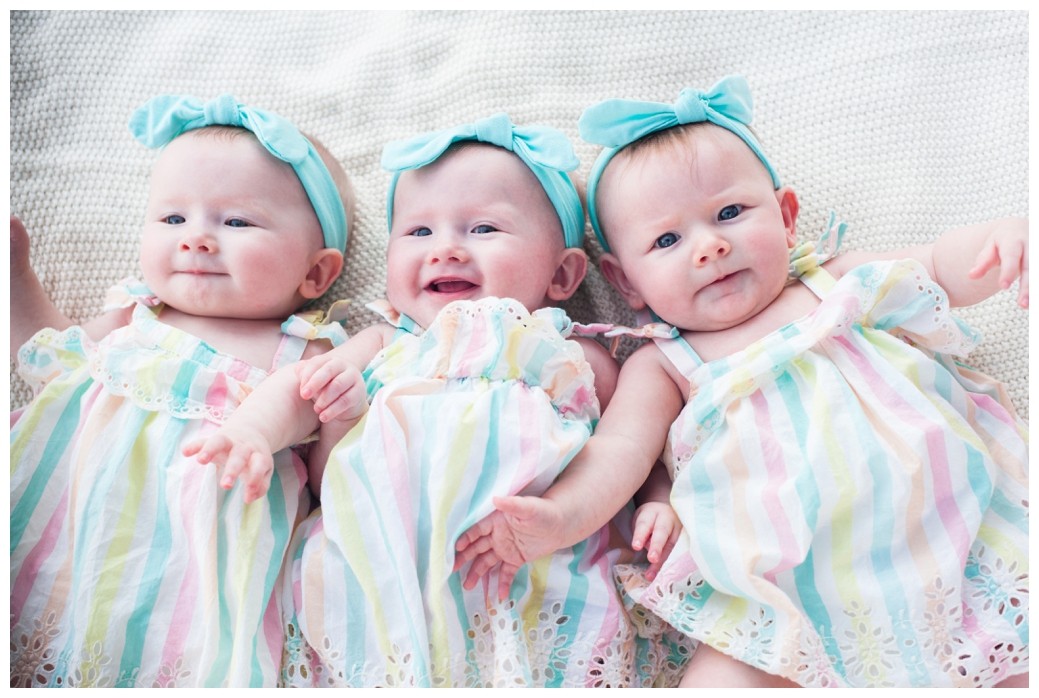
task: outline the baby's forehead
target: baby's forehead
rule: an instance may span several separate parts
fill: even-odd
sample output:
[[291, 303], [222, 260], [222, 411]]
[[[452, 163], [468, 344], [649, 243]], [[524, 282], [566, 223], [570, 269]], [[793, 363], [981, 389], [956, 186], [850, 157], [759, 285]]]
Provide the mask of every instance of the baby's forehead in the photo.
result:
[[[526, 204], [539, 204], [552, 210], [552, 205], [535, 175], [517, 155], [497, 146], [474, 142], [466, 142], [452, 147], [433, 163], [421, 168], [404, 172], [400, 176], [397, 193], [409, 194], [412, 190], [425, 191], [451, 187], [461, 188], [473, 196], [479, 196], [485, 200], [500, 200], [505, 203], [522, 201]], [[402, 202], [402, 197], [397, 195], [395, 204], [399, 206]]]

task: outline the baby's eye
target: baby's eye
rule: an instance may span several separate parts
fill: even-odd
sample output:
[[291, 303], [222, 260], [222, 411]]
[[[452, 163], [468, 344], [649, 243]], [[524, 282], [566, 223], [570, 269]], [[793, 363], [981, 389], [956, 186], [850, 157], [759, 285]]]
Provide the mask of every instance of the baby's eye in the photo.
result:
[[471, 232], [475, 234], [484, 234], [494, 232], [498, 230], [497, 228], [491, 225], [487, 224], [482, 224], [473, 228]]
[[728, 205], [721, 209], [718, 215], [718, 220], [723, 221], [732, 219], [738, 216], [742, 211], [742, 206], [736, 205]]
[[172, 214], [161, 218], [162, 222], [171, 225], [179, 225], [185, 223], [186, 219], [182, 216], [176, 214]]
[[241, 218], [229, 218], [225, 223], [226, 226], [235, 228], [239, 228], [250, 227], [250, 224], [245, 220]]
[[432, 235], [432, 231], [427, 227], [420, 227], [411, 231], [410, 234], [411, 236], [422, 237]]
[[659, 248], [667, 248], [674, 245], [679, 241], [679, 237], [676, 233], [668, 232], [657, 238], [654, 243], [654, 247]]

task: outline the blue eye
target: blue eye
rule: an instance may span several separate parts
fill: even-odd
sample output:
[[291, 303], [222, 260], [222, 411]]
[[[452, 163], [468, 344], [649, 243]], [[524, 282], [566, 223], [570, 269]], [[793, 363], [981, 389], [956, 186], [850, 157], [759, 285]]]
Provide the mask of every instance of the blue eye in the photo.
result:
[[243, 219], [239, 218], [229, 218], [225, 223], [226, 226], [235, 228], [239, 228], [250, 227], [249, 223]]
[[730, 220], [738, 216], [742, 211], [742, 207], [738, 205], [729, 205], [723, 208], [722, 208], [718, 215], [718, 220], [723, 221]]
[[185, 223], [186, 219], [182, 216], [176, 214], [172, 214], [164, 217], [160, 220], [165, 223], [169, 225], [179, 225]]
[[432, 231], [427, 227], [421, 227], [415, 229], [409, 233], [409, 235], [418, 237], [422, 237], [432, 235]]
[[654, 247], [659, 248], [667, 248], [677, 243], [680, 239], [678, 235], [672, 232], [668, 232], [657, 238], [654, 243]]
[[482, 224], [477, 226], [473, 228], [471, 232], [475, 234], [484, 234], [494, 232], [496, 232], [498, 229], [491, 225], [486, 224]]

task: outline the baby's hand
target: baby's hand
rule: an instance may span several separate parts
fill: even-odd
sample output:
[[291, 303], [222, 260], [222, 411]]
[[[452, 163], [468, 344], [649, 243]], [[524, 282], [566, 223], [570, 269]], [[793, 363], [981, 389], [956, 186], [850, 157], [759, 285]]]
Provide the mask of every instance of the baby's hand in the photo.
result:
[[18, 217], [11, 215], [10, 220], [10, 262], [11, 278], [15, 279], [29, 268], [29, 262], [30, 240], [26, 229], [22, 221]]
[[653, 580], [676, 543], [682, 528], [681, 524], [674, 510], [668, 503], [652, 501], [643, 504], [636, 509], [633, 519], [633, 527], [632, 548], [637, 551], [647, 548], [648, 541], [647, 559], [651, 563], [645, 575], [648, 580]]
[[457, 570], [471, 560], [472, 565], [463, 583], [465, 590], [474, 588], [480, 578], [490, 574], [495, 568], [499, 569], [498, 591], [500, 600], [506, 600], [512, 582], [519, 569], [527, 562], [537, 559], [558, 549], [553, 539], [562, 529], [562, 513], [554, 501], [531, 496], [494, 497], [496, 510], [462, 534], [456, 543], [457, 554], [454, 569]]
[[181, 449], [185, 457], [195, 456], [199, 463], [206, 464], [212, 463], [224, 470], [219, 485], [225, 489], [232, 489], [235, 480], [240, 478], [243, 482], [243, 497], [245, 502], [249, 503], [263, 497], [269, 489], [274, 466], [270, 445], [257, 430], [242, 427], [230, 428], [225, 424], [215, 434], [190, 441]]
[[979, 278], [994, 267], [999, 267], [999, 283], [1001, 288], [1008, 289], [1015, 279], [1020, 279], [1018, 298], [1018, 304], [1025, 309], [1029, 304], [1028, 273], [1028, 225], [1026, 219], [1011, 219], [993, 230], [976, 259], [975, 264], [968, 274], [970, 278]]
[[300, 384], [300, 398], [307, 400], [313, 400], [314, 409], [322, 423], [327, 423], [333, 420], [352, 421], [363, 415], [368, 408], [366, 387], [361, 373], [354, 364], [340, 357], [335, 351], [320, 355], [299, 363], [296, 369]]

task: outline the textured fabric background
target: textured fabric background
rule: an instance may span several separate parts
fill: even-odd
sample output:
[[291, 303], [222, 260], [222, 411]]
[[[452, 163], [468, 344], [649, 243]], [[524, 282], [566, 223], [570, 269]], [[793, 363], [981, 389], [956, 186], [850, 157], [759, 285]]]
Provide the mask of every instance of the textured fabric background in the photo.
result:
[[[743, 73], [754, 90], [757, 132], [784, 182], [798, 190], [802, 207], [799, 232], [814, 238], [832, 210], [849, 222], [848, 246], [867, 250], [922, 243], [949, 227], [1006, 215], [1027, 215], [1028, 19], [1026, 12], [502, 12], [17, 12], [11, 12], [10, 210], [24, 219], [33, 239], [32, 262], [59, 308], [78, 321], [98, 314], [106, 287], [127, 274], [138, 274], [137, 241], [153, 153], [134, 142], [126, 126], [132, 111], [155, 93], [188, 93], [206, 99], [228, 91], [244, 102], [281, 113], [324, 142], [344, 164], [355, 184], [360, 204], [345, 273], [322, 302], [346, 296], [356, 301], [347, 326], [352, 333], [376, 320], [362, 305], [384, 293], [385, 196], [389, 177], [377, 164], [384, 142], [506, 110], [517, 123], [546, 122], [573, 138], [586, 176], [598, 149], [578, 140], [576, 122], [585, 106], [610, 96], [670, 101], [686, 86], [706, 87], [725, 74]], [[1013, 294], [1005, 293], [960, 313], [986, 337], [969, 362], [1006, 382], [1023, 417], [1028, 415], [1027, 313], [1015, 307]], [[626, 306], [594, 270], [568, 309], [576, 320], [634, 322]], [[12, 408], [29, 400], [28, 390], [12, 375]], [[594, 261], [599, 249], [586, 243]]]

